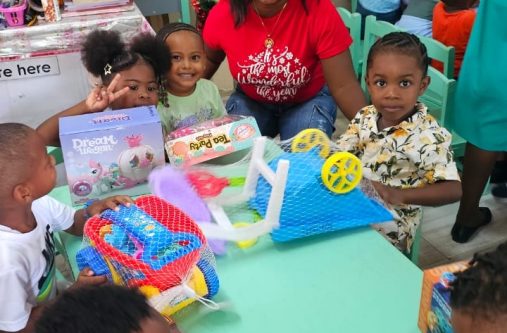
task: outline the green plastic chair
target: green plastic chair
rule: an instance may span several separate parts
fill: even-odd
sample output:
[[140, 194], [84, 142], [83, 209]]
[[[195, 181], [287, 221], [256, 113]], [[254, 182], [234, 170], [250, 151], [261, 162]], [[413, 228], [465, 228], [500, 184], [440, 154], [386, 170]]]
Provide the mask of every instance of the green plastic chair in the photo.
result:
[[424, 43], [427, 49], [428, 55], [431, 58], [439, 61], [443, 63], [443, 73], [447, 78], [454, 79], [454, 69], [455, 51], [454, 47], [449, 47], [434, 39], [429, 37], [419, 36], [422, 43]]
[[440, 125], [444, 127], [450, 131], [452, 135], [452, 147], [455, 157], [460, 157], [464, 156], [464, 153], [466, 141], [453, 131], [452, 127], [450, 125], [450, 117], [454, 110], [453, 106], [454, 102], [456, 86], [456, 80], [449, 78], [431, 66], [428, 69], [428, 75], [431, 80], [429, 87], [419, 100], [425, 104], [428, 108], [428, 112], [438, 121]]
[[180, 12], [181, 22], [191, 24], [190, 9], [190, 2], [187, 0], [172, 1], [164, 0], [135, 0], [136, 4], [144, 16], [160, 15], [169, 13], [174, 12]]
[[[66, 233], [62, 232], [55, 232], [53, 235], [53, 239], [55, 243], [55, 247], [57, 251], [57, 253], [62, 255], [65, 260], [68, 264], [71, 269], [71, 274], [72, 282], [76, 281], [79, 271], [75, 269], [74, 268], [71, 263], [72, 263], [71, 259], [70, 258], [69, 253], [62, 237]], [[60, 281], [66, 280], [65, 279], [62, 273], [58, 270], [57, 271], [57, 280]], [[71, 253], [73, 254], [75, 258], [75, 253]]]
[[414, 236], [414, 240], [412, 245], [411, 252], [407, 257], [416, 265], [418, 265], [419, 261], [420, 252], [420, 248], [422, 236], [422, 225], [423, 219], [421, 219], [421, 221], [418, 227]]
[[55, 159], [57, 165], [58, 164], [63, 163], [63, 158], [62, 151], [60, 147], [48, 146], [46, 147], [48, 155], [52, 155]]
[[359, 0], [351, 0], [351, 9], [352, 13], [358, 12], [357, 11], [357, 1]]
[[357, 13], [353, 13], [349, 12], [346, 8], [341, 7], [337, 7], [337, 10], [345, 25], [349, 30], [350, 35], [353, 41], [349, 48], [353, 64], [354, 70], [357, 76], [359, 75], [362, 64], [361, 43], [361, 15]]

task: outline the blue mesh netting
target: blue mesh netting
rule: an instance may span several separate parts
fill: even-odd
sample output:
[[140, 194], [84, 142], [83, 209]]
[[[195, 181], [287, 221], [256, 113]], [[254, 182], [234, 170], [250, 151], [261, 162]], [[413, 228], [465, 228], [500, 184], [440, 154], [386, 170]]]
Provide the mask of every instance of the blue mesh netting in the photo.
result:
[[[307, 152], [300, 152], [296, 153], [286, 152], [269, 162], [270, 169], [275, 170], [278, 161], [284, 159], [290, 162], [288, 177], [280, 219], [280, 227], [272, 232], [272, 236], [275, 241], [284, 241], [336, 230], [347, 229], [392, 220], [392, 216], [385, 208], [375, 201], [365, 196], [358, 187], [346, 194], [336, 194], [328, 190], [321, 181], [321, 169], [324, 161], [319, 155], [319, 150], [313, 149]], [[255, 197], [250, 200], [250, 206], [258, 211], [261, 216], [265, 215], [272, 186], [262, 177], [258, 181]]]

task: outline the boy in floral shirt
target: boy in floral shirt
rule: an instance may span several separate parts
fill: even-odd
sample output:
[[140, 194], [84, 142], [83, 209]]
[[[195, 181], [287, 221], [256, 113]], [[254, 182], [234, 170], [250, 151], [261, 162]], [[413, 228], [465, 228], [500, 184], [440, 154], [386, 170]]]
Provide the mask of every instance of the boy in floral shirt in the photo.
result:
[[375, 188], [393, 214], [394, 221], [375, 226], [392, 244], [405, 253], [410, 253], [416, 231], [422, 217], [422, 205], [437, 206], [457, 201], [461, 196], [461, 185], [450, 147], [451, 135], [447, 130], [439, 126], [435, 119], [427, 113], [427, 108], [416, 100], [425, 92], [429, 82], [427, 71], [429, 61], [425, 47], [414, 34], [396, 32], [387, 35], [377, 41], [372, 47], [368, 56], [366, 81], [373, 105], [363, 108], [350, 123], [346, 132], [339, 138], [337, 143], [340, 150], [352, 152], [362, 160], [364, 176], [372, 181]]

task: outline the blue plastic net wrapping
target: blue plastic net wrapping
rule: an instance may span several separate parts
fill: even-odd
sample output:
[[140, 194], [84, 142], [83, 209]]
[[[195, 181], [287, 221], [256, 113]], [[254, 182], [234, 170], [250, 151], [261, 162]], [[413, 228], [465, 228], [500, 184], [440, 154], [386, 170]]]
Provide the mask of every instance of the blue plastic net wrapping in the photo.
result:
[[[345, 194], [336, 194], [327, 189], [321, 180], [321, 172], [323, 161], [318, 150], [314, 149], [307, 152], [294, 153], [290, 152], [283, 153], [268, 164], [272, 170], [275, 170], [279, 160], [288, 160], [290, 164], [288, 176], [280, 218], [280, 227], [272, 232], [273, 239], [278, 242], [336, 230], [348, 229], [391, 220], [392, 216], [384, 207], [374, 200], [364, 195], [359, 186]], [[271, 186], [262, 176], [258, 182], [255, 195], [250, 201], [250, 206], [258, 211], [261, 216], [265, 215], [271, 190]]]

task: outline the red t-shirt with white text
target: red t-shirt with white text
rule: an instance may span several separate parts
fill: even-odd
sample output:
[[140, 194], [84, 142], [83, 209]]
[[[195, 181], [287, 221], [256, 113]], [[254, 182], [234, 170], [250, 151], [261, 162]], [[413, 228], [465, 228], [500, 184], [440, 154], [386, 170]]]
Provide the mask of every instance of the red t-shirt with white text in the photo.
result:
[[[307, 14], [300, 0], [289, 0], [284, 10], [270, 18], [260, 18], [250, 4], [248, 8], [245, 22], [235, 29], [229, 0], [221, 0], [212, 9], [206, 21], [203, 34], [206, 45], [211, 49], [223, 50], [227, 57], [231, 74], [246, 95], [257, 101], [271, 103], [287, 103], [300, 102], [310, 99], [324, 86], [325, 80], [320, 60], [335, 56], [346, 50], [352, 42], [347, 29], [330, 0], [306, 0]], [[273, 47], [269, 49], [264, 46], [268, 31], [274, 41]]]

